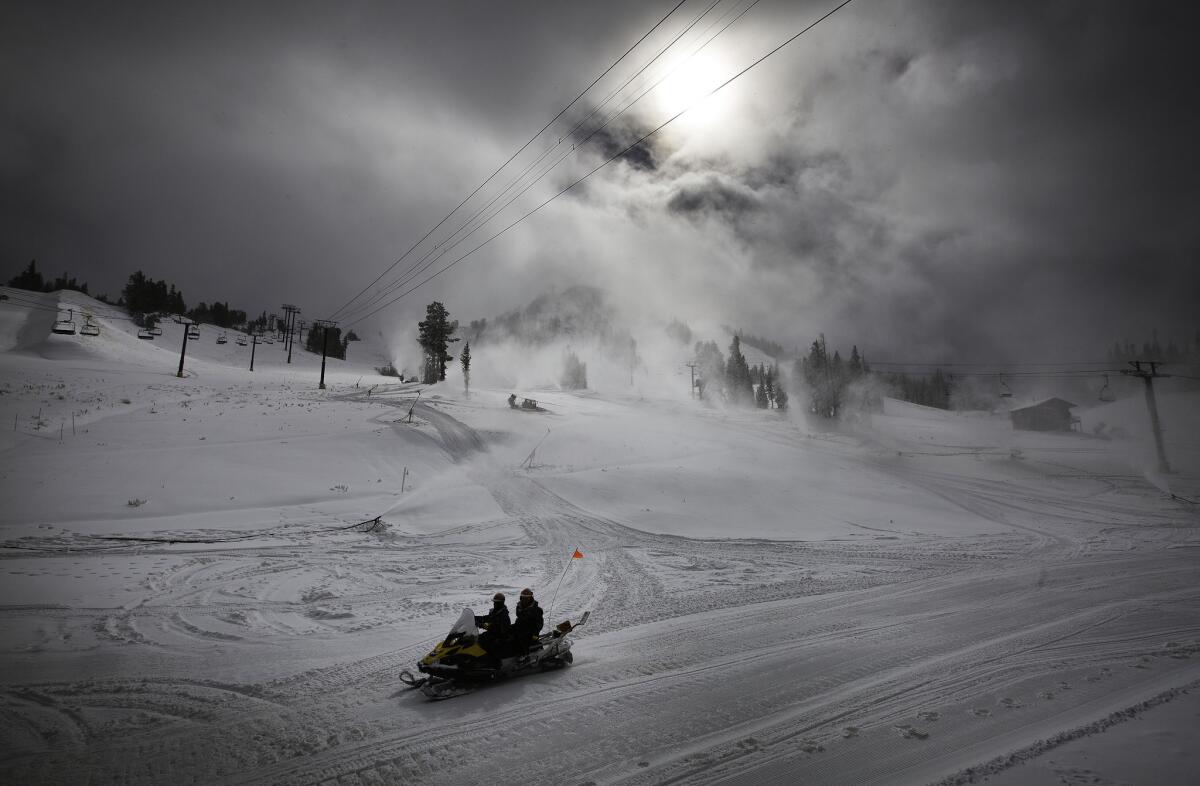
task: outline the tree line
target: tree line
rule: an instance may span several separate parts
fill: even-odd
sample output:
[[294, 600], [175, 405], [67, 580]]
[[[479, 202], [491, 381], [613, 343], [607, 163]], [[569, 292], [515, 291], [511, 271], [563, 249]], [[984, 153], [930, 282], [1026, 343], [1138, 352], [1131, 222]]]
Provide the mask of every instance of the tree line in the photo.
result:
[[1167, 363], [1200, 363], [1200, 330], [1197, 330], [1191, 342], [1185, 339], [1177, 342], [1174, 336], [1168, 337], [1166, 345], [1162, 344], [1159, 338], [1158, 331], [1154, 330], [1149, 340], [1144, 340], [1140, 346], [1134, 342], [1115, 341], [1108, 350], [1106, 359], [1115, 364], [1123, 365], [1129, 361], [1157, 361]]
[[[884, 393], [924, 406], [949, 409], [954, 398], [956, 379], [937, 368], [931, 375], [874, 374], [865, 355], [855, 344], [845, 359], [837, 348], [831, 351], [823, 334], [812, 342], [807, 354], [795, 360], [788, 369], [777, 362], [750, 365], [742, 349], [743, 337], [735, 333], [726, 354], [715, 341], [698, 341], [693, 344], [695, 384], [702, 399], [718, 398], [728, 404], [750, 408], [785, 410], [790, 406], [789, 389], [804, 391], [810, 413], [827, 418], [836, 418], [850, 411], [881, 411]], [[423, 355], [421, 379], [426, 385], [445, 380], [446, 366], [454, 359], [449, 346], [461, 340], [458, 320], [452, 320], [442, 302], [428, 304], [425, 319], [418, 323], [418, 341]], [[560, 383], [565, 390], [587, 388], [587, 365], [569, 348], [563, 352], [563, 368]], [[682, 343], [692, 337], [691, 329], [675, 319], [666, 328], [669, 335]], [[468, 389], [471, 357], [469, 340], [459, 357]], [[753, 336], [754, 346], [779, 349], [779, 343]], [[637, 366], [636, 342], [630, 341], [630, 368]], [[477, 338], [480, 330], [466, 331]]]
[[74, 290], [88, 295], [88, 286], [86, 282], [80, 283], [73, 277], [68, 277], [66, 271], [56, 279], [46, 280], [38, 270], [36, 260], [31, 260], [28, 266], [20, 273], [7, 282], [7, 286], [15, 288], [47, 293], [62, 290]]

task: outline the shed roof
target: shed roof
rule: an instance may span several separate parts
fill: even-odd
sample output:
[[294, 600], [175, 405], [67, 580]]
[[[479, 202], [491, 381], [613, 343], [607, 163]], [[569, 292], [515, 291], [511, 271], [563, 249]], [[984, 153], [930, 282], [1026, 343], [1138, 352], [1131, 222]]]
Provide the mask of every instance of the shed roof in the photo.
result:
[[1040, 408], [1048, 404], [1055, 403], [1064, 405], [1068, 408], [1074, 408], [1079, 405], [1058, 397], [1049, 397], [1018, 407], [1011, 408], [1010, 412]]

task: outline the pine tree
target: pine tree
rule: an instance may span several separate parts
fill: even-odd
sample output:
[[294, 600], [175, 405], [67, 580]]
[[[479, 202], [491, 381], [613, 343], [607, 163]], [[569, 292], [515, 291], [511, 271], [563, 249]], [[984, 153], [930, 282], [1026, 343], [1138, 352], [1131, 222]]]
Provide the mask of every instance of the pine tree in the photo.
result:
[[564, 390], [587, 389], [587, 368], [585, 363], [581, 362], [576, 354], [568, 349], [564, 356], [564, 367], [560, 385]]
[[44, 291], [45, 285], [42, 275], [36, 268], [36, 260], [31, 260], [27, 268], [18, 275], [8, 281], [7, 286], [17, 288], [38, 291]]
[[715, 341], [702, 342], [695, 343], [695, 359], [697, 375], [696, 382], [699, 398], [704, 399], [706, 390], [713, 381], [723, 379], [725, 372], [725, 360], [718, 346]]
[[754, 392], [750, 369], [746, 360], [740, 349], [740, 339], [736, 334], [731, 344], [729, 357], [726, 367], [725, 377], [727, 397], [731, 402], [738, 404], [748, 404], [754, 400]]
[[863, 375], [863, 364], [856, 345], [853, 345], [848, 368], [848, 372], [851, 380], [857, 379]]
[[346, 343], [342, 339], [340, 326], [326, 326], [315, 326], [309, 331], [305, 340], [305, 349], [316, 354], [324, 354], [331, 357], [345, 360]]
[[462, 367], [464, 382], [464, 393], [465, 397], [469, 398], [470, 368], [471, 357], [469, 341], [464, 342], [463, 350], [460, 356], [460, 362]]
[[835, 350], [832, 360], [828, 353], [825, 338], [823, 334], [811, 346], [809, 356], [802, 361], [802, 378], [810, 393], [813, 412], [824, 417], [833, 418], [839, 414], [845, 394], [846, 383], [843, 360]]
[[419, 331], [418, 342], [424, 354], [423, 383], [430, 384], [445, 380], [446, 364], [454, 358], [448, 352], [448, 344], [461, 340], [452, 336], [458, 330], [458, 322], [448, 320], [448, 313], [443, 304], [435, 301], [427, 306], [426, 319], [418, 323]]

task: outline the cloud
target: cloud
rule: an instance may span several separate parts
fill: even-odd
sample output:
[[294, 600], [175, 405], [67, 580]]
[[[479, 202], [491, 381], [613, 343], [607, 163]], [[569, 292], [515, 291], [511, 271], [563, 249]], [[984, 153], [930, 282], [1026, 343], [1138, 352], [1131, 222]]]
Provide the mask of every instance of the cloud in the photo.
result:
[[744, 216], [756, 208], [758, 201], [754, 192], [745, 184], [717, 172], [700, 173], [690, 172], [675, 181], [672, 194], [666, 204], [667, 210], [673, 213], [695, 217], [701, 215], [718, 215], [734, 225]]
[[[1163, 336], [1191, 334], [1200, 276], [1194, 141], [1200, 129], [1189, 72], [1186, 11], [1171, 3], [1134, 8], [1078, 1], [1026, 6], [930, 2], [852, 5], [522, 223], [515, 220], [666, 119], [652, 93], [594, 136], [489, 224], [446, 254], [456, 222], [447, 222], [423, 279], [504, 228], [504, 233], [382, 315], [399, 329], [421, 318], [425, 303], [438, 298], [464, 322], [517, 307], [548, 288], [603, 286], [626, 314], [675, 316], [694, 324], [730, 324], [801, 347], [822, 331], [836, 347], [856, 343], [874, 356], [1023, 358], [1033, 352], [1079, 354], [1159, 328]], [[401, 8], [392, 4], [224, 6], [218, 3], [169, 8], [142, 3], [59, 12], [44, 4], [7, 4], [0, 13], [0, 67], [10, 77], [0, 98], [0, 257], [12, 275], [35, 256], [44, 270], [67, 272], [112, 295], [135, 268], [178, 284], [191, 302], [221, 300], [250, 311], [298, 301], [308, 316], [326, 316], [393, 262], [656, 20], [643, 6], [477, 7], [468, 25], [460, 7]], [[704, 51], [730, 75], [820, 13], [816, 3], [754, 9]], [[564, 118], [467, 204], [465, 218], [483, 206], [573, 124]], [[602, 97], [647, 58], [650, 47], [597, 86]], [[391, 275], [426, 263], [423, 246]], [[596, 121], [573, 135], [579, 146]]]

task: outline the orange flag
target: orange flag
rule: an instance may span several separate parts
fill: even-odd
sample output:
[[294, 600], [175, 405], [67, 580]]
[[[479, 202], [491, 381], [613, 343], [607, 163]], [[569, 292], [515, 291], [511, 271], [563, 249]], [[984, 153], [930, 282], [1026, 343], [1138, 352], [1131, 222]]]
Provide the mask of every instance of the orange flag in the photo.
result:
[[582, 559], [584, 556], [582, 552], [577, 549], [573, 553], [572, 559]]

